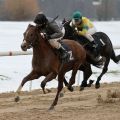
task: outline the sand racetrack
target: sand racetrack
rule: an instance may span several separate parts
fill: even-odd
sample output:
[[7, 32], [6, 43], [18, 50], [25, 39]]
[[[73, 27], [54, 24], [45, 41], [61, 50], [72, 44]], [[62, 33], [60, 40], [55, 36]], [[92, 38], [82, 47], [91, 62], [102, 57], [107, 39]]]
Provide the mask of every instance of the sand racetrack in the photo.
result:
[[0, 94], [0, 120], [120, 120], [120, 94], [118, 95], [112, 95], [113, 98], [107, 99], [109, 98], [108, 91], [116, 91], [120, 90], [120, 83], [112, 83], [110, 84], [102, 84], [100, 89], [96, 90], [93, 85], [91, 88], [86, 88], [84, 91], [80, 92], [78, 87], [75, 87], [75, 91], [73, 92], [69, 92], [68, 90], [64, 89], [64, 96], [60, 98], [58, 104], [53, 111], [48, 111], [48, 109], [52, 102], [54, 98], [56, 93], [56, 89], [51, 89], [51, 93], [43, 94], [41, 90], [36, 90], [29, 92], [22, 92], [21, 94], [21, 98], [20, 102], [16, 103], [15, 104], [14, 99], [15, 93], [4, 93]]

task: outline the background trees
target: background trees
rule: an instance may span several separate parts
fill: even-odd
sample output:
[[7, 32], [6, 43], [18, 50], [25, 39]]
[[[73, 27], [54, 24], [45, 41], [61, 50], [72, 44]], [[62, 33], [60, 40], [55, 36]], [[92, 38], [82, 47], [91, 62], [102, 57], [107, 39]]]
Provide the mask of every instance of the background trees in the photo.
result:
[[35, 14], [39, 11], [39, 8], [37, 0], [4, 0], [4, 2], [2, 3], [4, 7], [4, 12], [6, 19], [11, 20], [20, 20], [18, 21], [24, 20], [28, 20], [33, 18]]
[[[34, 16], [36, 15], [38, 11], [42, 10], [46, 15], [53, 18], [59, 15], [59, 19], [67, 18], [71, 18], [72, 13], [76, 10], [80, 10], [83, 14], [85, 16], [86, 16], [91, 19], [96, 20], [120, 20], [120, 13], [119, 15], [120, 9], [120, 0], [0, 0], [0, 20], [13, 20], [22, 21], [29, 20], [33, 20]], [[94, 1], [100, 1], [100, 4], [96, 5], [95, 6]]]

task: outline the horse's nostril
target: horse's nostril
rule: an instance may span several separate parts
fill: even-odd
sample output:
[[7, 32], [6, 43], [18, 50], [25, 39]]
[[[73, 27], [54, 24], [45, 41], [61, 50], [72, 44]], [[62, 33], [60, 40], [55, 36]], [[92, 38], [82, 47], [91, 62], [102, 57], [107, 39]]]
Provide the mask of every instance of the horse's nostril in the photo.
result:
[[22, 44], [21, 47], [22, 50], [25, 51], [27, 50], [27, 46], [24, 44]]

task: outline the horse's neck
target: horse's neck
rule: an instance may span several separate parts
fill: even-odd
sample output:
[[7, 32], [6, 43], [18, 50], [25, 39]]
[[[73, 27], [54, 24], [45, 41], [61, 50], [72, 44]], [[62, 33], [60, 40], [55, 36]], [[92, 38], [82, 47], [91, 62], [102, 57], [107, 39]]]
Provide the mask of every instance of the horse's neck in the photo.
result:
[[46, 59], [44, 58], [49, 59], [47, 58], [48, 54], [53, 54], [52, 48], [50, 46], [47, 42], [48, 41], [43, 40], [45, 39], [41, 39], [37, 42], [39, 43], [34, 47], [33, 48], [33, 55], [36, 57], [40, 56], [38, 57], [42, 58]]

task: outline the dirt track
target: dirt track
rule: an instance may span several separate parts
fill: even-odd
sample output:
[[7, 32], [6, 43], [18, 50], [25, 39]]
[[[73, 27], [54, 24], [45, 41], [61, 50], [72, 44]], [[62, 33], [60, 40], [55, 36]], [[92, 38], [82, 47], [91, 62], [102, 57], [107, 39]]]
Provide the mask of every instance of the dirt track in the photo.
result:
[[76, 87], [74, 92], [70, 92], [65, 89], [64, 88], [65, 95], [64, 93], [64, 97], [59, 98], [59, 100], [58, 104], [55, 109], [56, 110], [50, 111], [47, 110], [51, 104], [55, 96], [56, 90], [52, 88], [52, 92], [47, 94], [42, 94], [42, 90], [37, 90], [30, 92], [23, 92], [21, 95], [21, 99], [19, 103], [15, 103], [14, 101], [14, 97], [15, 93], [8, 93], [0, 94], [0, 120], [120, 120], [120, 98], [114, 98], [115, 100], [111, 102], [101, 102], [99, 103], [97, 99], [101, 95], [103, 100], [106, 100], [107, 92], [109, 90], [113, 90], [111, 91], [117, 90], [115, 89], [120, 90], [120, 83], [114, 83], [110, 84], [102, 84], [102, 87], [98, 90], [97, 91], [94, 87], [85, 89], [85, 91], [81, 92], [78, 89], [78, 87]]

